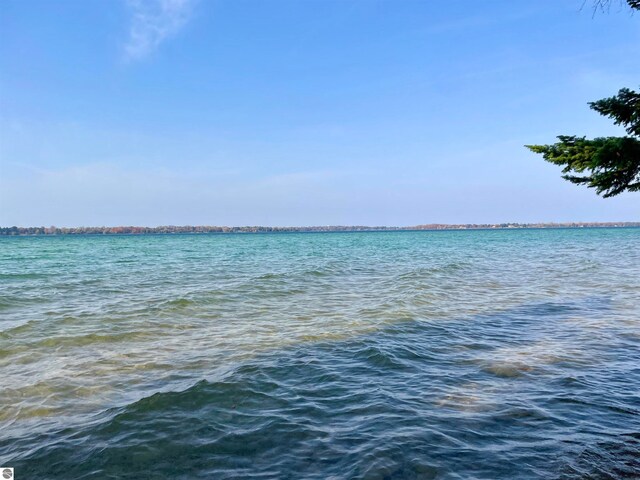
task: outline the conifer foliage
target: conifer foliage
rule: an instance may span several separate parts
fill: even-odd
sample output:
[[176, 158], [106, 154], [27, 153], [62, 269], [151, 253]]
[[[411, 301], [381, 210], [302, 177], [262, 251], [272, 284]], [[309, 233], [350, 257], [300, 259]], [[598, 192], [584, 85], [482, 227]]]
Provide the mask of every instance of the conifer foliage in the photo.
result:
[[[605, 198], [617, 195], [625, 191], [640, 191], [640, 93], [623, 87], [616, 96], [589, 103], [590, 108], [607, 117], [613, 119], [614, 123], [624, 127], [628, 135], [623, 137], [602, 137], [589, 140], [583, 137], [561, 135], [557, 137], [560, 142], [550, 145], [526, 145], [533, 152], [542, 154], [545, 160], [563, 167], [563, 178], [573, 183], [587, 185]], [[595, 0], [594, 8], [604, 10], [610, 6], [612, 0]], [[625, 0], [631, 10], [640, 10], [640, 0]]]
[[575, 184], [582, 184], [594, 189], [604, 197], [614, 196], [626, 191], [640, 191], [640, 93], [623, 87], [616, 96], [589, 103], [591, 109], [614, 120], [614, 124], [623, 126], [629, 136], [619, 137], [604, 137], [589, 139], [582, 137], [561, 135], [557, 137], [560, 142], [550, 145], [526, 145], [533, 152], [542, 154], [545, 160], [563, 167], [563, 178]]

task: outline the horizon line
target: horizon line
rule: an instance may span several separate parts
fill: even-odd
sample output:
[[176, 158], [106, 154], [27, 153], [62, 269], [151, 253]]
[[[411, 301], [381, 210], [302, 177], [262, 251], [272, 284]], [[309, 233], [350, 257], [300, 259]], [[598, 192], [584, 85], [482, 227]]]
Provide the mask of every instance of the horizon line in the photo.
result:
[[433, 230], [510, 229], [575, 228], [640, 227], [640, 221], [632, 222], [617, 222], [528, 222], [524, 223], [516, 222], [484, 223], [431, 223], [408, 226], [332, 225], [296, 226], [272, 226], [256, 225], [234, 226], [200, 225], [168, 225], [146, 226], [123, 225], [113, 226], [77, 226], [73, 227], [41, 226], [30, 226], [26, 227], [16, 226], [4, 227], [0, 226], [0, 236], [23, 235], [89, 234], [150, 234], [173, 233], [245, 233], [328, 232], [371, 231], [410, 231]]

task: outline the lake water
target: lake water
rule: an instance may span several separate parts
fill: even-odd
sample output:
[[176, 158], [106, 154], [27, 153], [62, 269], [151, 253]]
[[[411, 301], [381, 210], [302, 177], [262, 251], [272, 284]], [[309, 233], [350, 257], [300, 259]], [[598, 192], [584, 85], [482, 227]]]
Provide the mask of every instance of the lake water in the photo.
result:
[[0, 238], [0, 465], [15, 467], [17, 479], [457, 479], [640, 478], [640, 228], [351, 233], [39, 237]]

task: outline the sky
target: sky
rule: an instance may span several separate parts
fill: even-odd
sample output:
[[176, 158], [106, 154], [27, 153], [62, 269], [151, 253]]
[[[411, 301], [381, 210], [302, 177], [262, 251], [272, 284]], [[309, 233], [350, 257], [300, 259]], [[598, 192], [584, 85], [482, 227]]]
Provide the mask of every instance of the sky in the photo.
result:
[[377, 225], [404, 226], [431, 223], [561, 222], [568, 221], [640, 221], [640, 194], [630, 192], [608, 200], [560, 178], [560, 169], [522, 147], [526, 144], [552, 143], [560, 133], [592, 136], [623, 135], [624, 131], [588, 108], [587, 102], [614, 95], [621, 87], [640, 88], [640, 15], [614, 0], [608, 12], [594, 12], [590, 0], [118, 0], [95, 1], [3, 0], [0, 4], [0, 226], [205, 225]]

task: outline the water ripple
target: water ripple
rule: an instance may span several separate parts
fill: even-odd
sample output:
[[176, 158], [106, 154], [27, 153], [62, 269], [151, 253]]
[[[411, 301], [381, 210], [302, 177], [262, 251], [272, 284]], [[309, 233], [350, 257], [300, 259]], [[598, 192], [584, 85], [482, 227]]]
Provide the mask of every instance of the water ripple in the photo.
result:
[[377, 234], [183, 236], [84, 238], [0, 239], [0, 366], [2, 370], [0, 464], [11, 464], [22, 478], [129, 478], [392, 479], [633, 478], [640, 475], [640, 367], [640, 254], [637, 248], [640, 230], [605, 231], [404, 232]]

